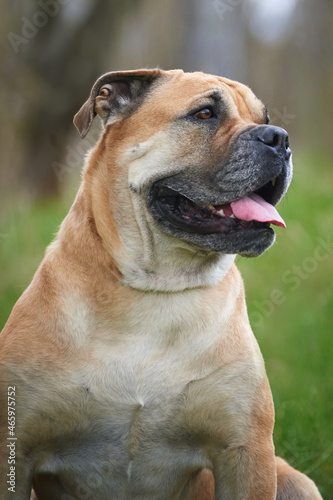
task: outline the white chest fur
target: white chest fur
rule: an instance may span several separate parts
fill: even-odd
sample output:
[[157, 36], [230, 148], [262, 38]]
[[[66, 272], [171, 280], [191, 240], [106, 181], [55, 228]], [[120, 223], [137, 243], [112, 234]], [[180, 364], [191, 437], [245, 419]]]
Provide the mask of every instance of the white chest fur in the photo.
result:
[[[86, 349], [82, 348], [82, 355], [85, 359], [71, 377], [75, 387], [85, 387], [85, 396], [81, 400], [81, 410], [71, 415], [76, 433], [65, 445], [71, 456], [71, 466], [65, 465], [66, 473], [61, 474], [62, 483], [70, 491], [76, 491], [79, 485], [87, 483], [87, 471], [93, 463], [98, 498], [109, 498], [110, 489], [115, 492], [115, 498], [135, 498], [140, 490], [144, 498], [164, 498], [160, 488], [173, 478], [175, 488], [200, 467], [211, 467], [209, 448], [217, 445], [222, 447], [243, 445], [247, 430], [247, 421], [251, 411], [252, 398], [264, 375], [263, 363], [259, 352], [253, 345], [252, 333], [246, 323], [242, 332], [245, 349], [241, 356], [235, 351], [226, 364], [218, 352], [233, 333], [228, 327], [235, 312], [234, 291], [220, 291], [220, 301], [213, 300], [210, 291], [205, 294], [199, 289], [180, 293], [146, 293], [126, 311], [126, 320], [108, 324], [107, 318], [97, 320]], [[58, 458], [47, 466], [57, 474], [64, 464]], [[236, 413], [245, 417], [237, 421], [233, 418]]]

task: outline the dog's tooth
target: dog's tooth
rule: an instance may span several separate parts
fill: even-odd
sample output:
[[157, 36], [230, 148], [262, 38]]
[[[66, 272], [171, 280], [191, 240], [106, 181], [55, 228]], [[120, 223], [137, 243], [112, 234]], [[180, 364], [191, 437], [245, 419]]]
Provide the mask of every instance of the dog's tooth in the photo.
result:
[[276, 181], [276, 177], [274, 177], [271, 182], [273, 187], [275, 186]]
[[234, 214], [233, 214], [228, 217], [234, 219], [236, 218]]
[[207, 204], [207, 208], [212, 211], [216, 209], [215, 208], [213, 205], [209, 204], [208, 206]]
[[226, 216], [223, 209], [221, 209], [217, 212], [222, 216], [225, 217]]

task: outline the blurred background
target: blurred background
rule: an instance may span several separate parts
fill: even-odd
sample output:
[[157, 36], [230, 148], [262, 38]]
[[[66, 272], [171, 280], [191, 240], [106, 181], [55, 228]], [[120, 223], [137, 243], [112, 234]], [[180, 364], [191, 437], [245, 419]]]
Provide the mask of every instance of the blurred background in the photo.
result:
[[250, 319], [264, 356], [276, 407], [275, 443], [277, 452], [316, 481], [325, 499], [333, 499], [333, 232], [332, 194], [333, 176], [333, 4], [330, 0], [138, 0], [0, 0], [2, 20], [0, 42], [2, 81], [0, 98], [2, 126], [0, 140], [0, 248], [1, 282], [0, 327], [4, 324], [16, 300], [27, 285], [75, 196], [85, 153], [96, 141], [99, 131], [98, 123], [82, 142], [72, 124], [73, 116], [88, 96], [91, 86], [100, 74], [113, 70], [135, 69], [141, 67], [182, 68], [187, 71], [199, 70], [239, 80], [251, 87], [268, 108], [272, 123], [286, 128], [290, 135], [295, 171], [293, 184], [279, 209], [287, 224], [287, 230], [278, 229], [276, 245], [260, 258], [251, 260], [237, 259], [245, 280]]

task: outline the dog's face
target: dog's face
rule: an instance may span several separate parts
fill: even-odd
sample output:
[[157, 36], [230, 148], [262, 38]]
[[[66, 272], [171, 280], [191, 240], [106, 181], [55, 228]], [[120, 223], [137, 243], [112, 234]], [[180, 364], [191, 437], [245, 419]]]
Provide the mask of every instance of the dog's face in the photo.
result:
[[155, 233], [177, 239], [180, 245], [189, 245], [202, 251], [258, 256], [274, 242], [274, 232], [270, 224], [285, 225], [274, 207], [287, 191], [292, 175], [291, 153], [287, 133], [283, 129], [268, 125], [268, 115], [265, 107], [246, 86], [220, 77], [198, 73], [184, 73], [180, 71], [142, 70], [129, 72], [110, 73], [100, 78], [95, 84], [88, 100], [73, 120], [82, 136], [86, 134], [96, 113], [102, 116], [106, 129], [99, 148], [109, 172], [104, 174], [104, 184], [111, 170], [110, 185], [114, 216], [119, 233], [128, 239], [125, 226], [129, 226], [128, 218], [136, 219], [138, 228], [131, 227], [132, 234]]

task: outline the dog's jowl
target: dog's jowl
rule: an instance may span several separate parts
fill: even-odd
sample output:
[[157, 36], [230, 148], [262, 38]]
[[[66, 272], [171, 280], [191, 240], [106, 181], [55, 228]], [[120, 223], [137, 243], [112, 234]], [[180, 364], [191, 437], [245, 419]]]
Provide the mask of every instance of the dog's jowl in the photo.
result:
[[32, 281], [15, 306], [1, 336], [1, 410], [0, 499], [69, 500], [305, 500], [322, 498], [312, 481], [275, 456], [272, 438], [274, 410], [263, 359], [247, 318], [242, 279], [233, 262], [236, 255], [259, 256], [275, 241], [273, 226], [286, 226], [275, 206], [287, 191], [293, 173], [287, 131], [270, 125], [266, 108], [246, 86], [217, 76], [155, 69], [108, 73], [99, 78], [73, 121], [83, 138], [87, 133], [96, 114], [102, 119], [103, 130], [86, 163], [77, 197]]

